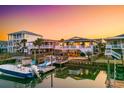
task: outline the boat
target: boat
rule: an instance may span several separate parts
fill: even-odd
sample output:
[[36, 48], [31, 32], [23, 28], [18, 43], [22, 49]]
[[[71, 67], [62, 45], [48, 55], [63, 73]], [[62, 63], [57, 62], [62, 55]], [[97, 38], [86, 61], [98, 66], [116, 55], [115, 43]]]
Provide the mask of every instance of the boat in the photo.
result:
[[20, 78], [24, 78], [22, 79], [27, 78], [33, 78], [34, 77], [34, 73], [32, 73], [32, 69], [30, 67], [26, 67], [19, 65], [6, 64], [4, 65], [0, 65], [0, 72], [2, 72], [2, 74], [10, 76]]

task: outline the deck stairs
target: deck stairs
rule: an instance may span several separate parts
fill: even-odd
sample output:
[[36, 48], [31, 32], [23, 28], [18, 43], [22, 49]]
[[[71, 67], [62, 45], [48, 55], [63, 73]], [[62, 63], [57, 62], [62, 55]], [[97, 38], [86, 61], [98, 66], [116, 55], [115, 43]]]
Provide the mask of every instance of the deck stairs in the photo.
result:
[[121, 54], [117, 52], [113, 51], [115, 50], [110, 49], [109, 50], [105, 50], [105, 55], [110, 55], [116, 59], [119, 60], [121, 59]]
[[112, 50], [112, 56], [116, 58], [117, 59], [121, 59], [121, 54], [118, 53]]

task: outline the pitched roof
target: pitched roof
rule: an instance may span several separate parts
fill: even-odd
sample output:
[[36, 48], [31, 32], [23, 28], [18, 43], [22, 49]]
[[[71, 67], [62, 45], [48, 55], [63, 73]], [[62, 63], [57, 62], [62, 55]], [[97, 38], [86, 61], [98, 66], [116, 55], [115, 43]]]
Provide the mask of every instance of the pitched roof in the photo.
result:
[[104, 40], [108, 40], [119, 39], [124, 39], [124, 34], [122, 34], [112, 37], [107, 38]]
[[44, 37], [43, 36], [35, 33], [23, 30], [22, 31], [14, 32], [15, 33], [11, 33], [8, 35], [15, 34], [21, 33], [28, 34], [38, 36]]
[[119, 34], [121, 35], [114, 36], [117, 37], [124, 37], [124, 34]]
[[92, 41], [94, 40], [90, 39], [80, 37], [74, 36], [76, 37], [73, 37], [64, 41], [65, 42], [74, 42], [87, 41]]

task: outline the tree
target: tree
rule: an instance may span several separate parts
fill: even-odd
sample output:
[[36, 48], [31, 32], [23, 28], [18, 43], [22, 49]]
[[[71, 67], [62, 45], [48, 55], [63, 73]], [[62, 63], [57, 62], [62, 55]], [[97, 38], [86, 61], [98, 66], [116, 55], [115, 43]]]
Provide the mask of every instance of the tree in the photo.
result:
[[23, 54], [24, 52], [26, 56], [26, 54], [24, 50], [28, 48], [26, 46], [27, 40], [27, 39], [23, 39], [21, 40], [22, 48]]
[[88, 51], [86, 53], [88, 57], [89, 62], [91, 62], [91, 60], [92, 52]]
[[15, 43], [15, 48], [18, 50], [15, 52], [19, 53], [20, 52], [21, 44], [18, 42]]
[[44, 40], [41, 38], [36, 38], [38, 39], [33, 42], [34, 46], [38, 46], [39, 52], [39, 56], [40, 54], [40, 47], [43, 43]]
[[104, 52], [105, 50], [105, 43], [104, 43], [100, 41], [99, 41], [97, 45], [98, 45], [99, 52], [100, 54]]
[[63, 38], [59, 41], [62, 43], [62, 47], [64, 47], [64, 39]]

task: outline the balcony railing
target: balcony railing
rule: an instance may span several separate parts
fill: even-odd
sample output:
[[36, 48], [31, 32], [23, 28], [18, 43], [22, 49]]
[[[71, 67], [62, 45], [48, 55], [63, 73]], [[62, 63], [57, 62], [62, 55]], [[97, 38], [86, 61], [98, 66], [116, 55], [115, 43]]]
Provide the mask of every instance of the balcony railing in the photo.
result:
[[74, 49], [81, 49], [79, 50], [84, 49], [92, 49], [92, 46], [87, 47], [79, 46], [57, 46], [54, 48], [59, 49], [67, 50], [71, 49], [69, 50]]
[[[54, 48], [54, 46], [52, 45], [41, 45], [40, 48], [43, 49], [50, 48]], [[38, 49], [40, 47], [32, 45], [31, 45], [26, 46], [30, 49]]]
[[106, 48], [119, 49], [124, 48], [124, 44], [110, 44], [106, 45]]
[[54, 46], [52, 45], [44, 45], [40, 46], [40, 48], [54, 48]]

